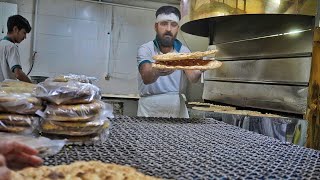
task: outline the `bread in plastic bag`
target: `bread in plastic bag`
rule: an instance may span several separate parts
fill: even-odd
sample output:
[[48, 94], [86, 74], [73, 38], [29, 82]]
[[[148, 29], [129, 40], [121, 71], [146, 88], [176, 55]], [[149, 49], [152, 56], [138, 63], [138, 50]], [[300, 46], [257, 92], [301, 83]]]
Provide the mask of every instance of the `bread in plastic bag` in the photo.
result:
[[41, 99], [36, 98], [32, 92], [33, 92], [36, 86], [32, 84], [18, 81], [7, 81], [5, 82], [0, 82], [0, 112], [5, 112], [23, 114], [34, 114], [38, 110], [42, 110], [42, 107], [43, 108]]
[[93, 121], [93, 120], [98, 118], [99, 114], [104, 108], [105, 104], [101, 101], [93, 101], [92, 103], [86, 104], [66, 105], [47, 105], [47, 106], [44, 112], [45, 113], [45, 117], [47, 120], [60, 121]]
[[35, 91], [36, 96], [45, 100], [51, 103], [58, 104], [56, 105], [65, 104], [75, 104], [90, 103], [94, 101], [95, 100], [100, 100], [101, 98], [101, 94], [100, 90], [97, 86], [87, 83], [83, 83], [76, 81], [72, 80], [65, 82], [57, 82], [51, 81], [53, 80], [49, 78], [43, 82], [39, 83], [36, 88]]
[[20, 142], [29, 146], [39, 151], [39, 152], [38, 156], [43, 157], [51, 156], [56, 154], [62, 149], [66, 142], [65, 140], [52, 140], [45, 137], [36, 137], [32, 136], [20, 135], [5, 133], [0, 132], [0, 141], [6, 141], [10, 140], [11, 141], [15, 141]]
[[74, 136], [83, 136], [93, 134], [98, 134], [104, 129], [109, 127], [109, 123], [111, 123], [106, 119], [107, 120], [96, 119], [98, 120], [87, 122], [76, 122], [78, 123], [72, 122], [67, 122], [49, 121], [45, 120], [41, 122], [41, 131], [46, 133], [55, 134], [67, 135]]
[[51, 81], [58, 82], [67, 82], [71, 80], [80, 81], [78, 82], [87, 83], [93, 83], [91, 82], [98, 80], [94, 77], [89, 77], [85, 75], [67, 74], [69, 75], [59, 75], [52, 78]]
[[5, 132], [15, 133], [26, 134], [31, 134], [33, 131], [35, 127], [34, 127], [39, 118], [40, 117], [28, 115], [10, 114], [0, 114], [0, 131]]
[[[101, 108], [95, 116], [96, 117], [88, 121], [83, 121], [83, 116], [84, 112], [79, 111], [79, 108], [75, 108], [76, 112], [70, 112], [72, 105], [66, 106], [70, 113], [74, 116], [69, 118], [73, 119], [67, 122], [68, 117], [63, 121], [54, 119], [54, 116], [48, 116], [48, 113], [43, 112], [39, 125], [39, 131], [44, 135], [49, 137], [58, 139], [63, 138], [67, 138], [68, 142], [77, 143], [90, 142], [90, 140], [95, 141], [99, 140], [104, 139], [109, 132], [110, 122], [109, 118], [113, 118], [112, 106], [101, 101], [94, 102], [100, 104]], [[90, 105], [84, 107], [87, 111]], [[74, 105], [74, 107], [82, 107], [81, 106]], [[88, 116], [86, 112], [84, 117]], [[51, 110], [53, 108], [48, 106]], [[61, 112], [57, 111], [59, 115]], [[60, 118], [61, 116], [55, 116]], [[57, 110], [57, 108], [54, 109]]]

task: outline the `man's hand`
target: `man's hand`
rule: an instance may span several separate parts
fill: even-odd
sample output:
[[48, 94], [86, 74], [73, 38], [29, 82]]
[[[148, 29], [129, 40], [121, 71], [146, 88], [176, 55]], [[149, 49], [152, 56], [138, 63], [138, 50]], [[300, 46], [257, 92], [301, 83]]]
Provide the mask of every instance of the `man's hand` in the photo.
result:
[[199, 78], [200, 79], [202, 72], [204, 72], [204, 70], [184, 70], [185, 73], [189, 81], [189, 82], [194, 83], [198, 82]]
[[19, 68], [15, 68], [14, 71], [15, 77], [19, 80], [25, 82], [32, 83], [28, 76], [22, 71], [23, 70]]
[[162, 69], [154, 69], [159, 76], [165, 76], [169, 75], [174, 72], [174, 70]]
[[39, 157], [35, 156], [39, 153], [34, 149], [28, 146], [18, 142], [12, 141], [3, 141], [1, 142], [0, 143], [0, 153], [4, 156], [6, 161], [6, 165], [11, 169], [19, 169], [30, 166], [38, 166], [42, 164], [43, 160]]
[[161, 70], [153, 68], [152, 65], [152, 63], [145, 63], [141, 65], [139, 71], [141, 76], [144, 83], [145, 84], [150, 84], [155, 82], [160, 76], [164, 76], [169, 75], [173, 72], [175, 71], [173, 70], [169, 70], [161, 69]]
[[10, 171], [7, 167], [6, 165], [6, 161], [4, 156], [0, 155], [0, 180], [9, 180], [10, 178]]

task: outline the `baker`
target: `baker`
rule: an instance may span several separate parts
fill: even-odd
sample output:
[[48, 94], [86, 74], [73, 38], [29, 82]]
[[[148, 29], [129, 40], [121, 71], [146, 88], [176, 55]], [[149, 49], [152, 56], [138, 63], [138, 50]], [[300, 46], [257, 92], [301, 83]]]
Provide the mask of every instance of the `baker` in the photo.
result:
[[13, 15], [8, 18], [7, 25], [8, 30], [7, 34], [0, 42], [0, 81], [7, 79], [17, 79], [26, 82], [31, 83], [31, 81], [28, 77], [22, 70], [20, 59], [19, 50], [18, 46], [16, 44], [21, 42], [26, 38], [26, 34], [31, 31], [31, 27], [27, 19], [20, 15]]
[[137, 59], [139, 73], [138, 78], [138, 85], [139, 93], [141, 97], [138, 103], [138, 110], [137, 115], [147, 117], [175, 117], [187, 118], [189, 117], [184, 98], [181, 93], [186, 84], [186, 79], [193, 83], [197, 82], [201, 76], [201, 70], [174, 70], [156, 69], [152, 67], [152, 63], [156, 62], [152, 59], [153, 55], [171, 53], [188, 53], [191, 51], [186, 47], [176, 38], [179, 30], [179, 22], [181, 18], [180, 12], [176, 7], [170, 6], [161, 6], [156, 12], [156, 21], [154, 27], [156, 34], [156, 38], [152, 41], [150, 41], [140, 46], [138, 50]]

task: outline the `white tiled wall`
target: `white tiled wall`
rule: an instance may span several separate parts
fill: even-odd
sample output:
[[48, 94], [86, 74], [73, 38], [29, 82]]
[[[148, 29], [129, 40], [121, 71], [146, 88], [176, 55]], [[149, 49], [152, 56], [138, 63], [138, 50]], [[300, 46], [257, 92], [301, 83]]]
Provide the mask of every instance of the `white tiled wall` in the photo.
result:
[[106, 52], [109, 47], [107, 35], [111, 30], [112, 7], [95, 3], [86, 2], [71, 0], [41, 0], [39, 3], [38, 30], [37, 37], [37, 48], [38, 54], [32, 75], [37, 75], [52, 76], [58, 74], [64, 74], [68, 73], [83, 74], [99, 77], [100, 82], [105, 80], [100, 78], [105, 76], [108, 62], [108, 56]]
[[[39, 0], [38, 13], [38, 26], [36, 38], [36, 46], [37, 54], [34, 67], [31, 75], [51, 76], [62, 73], [69, 73], [84, 74], [97, 77], [99, 80], [97, 85], [102, 89], [103, 93], [128, 94], [137, 94], [137, 78], [138, 72], [136, 60], [137, 49], [141, 44], [154, 39], [155, 35], [154, 28], [155, 10], [151, 10], [121, 6], [117, 6], [79, 1], [75, 0]], [[13, 0], [13, 2], [18, 4], [18, 12], [29, 20], [33, 26], [33, 18], [35, 0]], [[32, 37], [29, 36], [20, 46], [23, 68], [28, 69], [30, 65], [30, 58], [32, 50]], [[111, 76], [109, 80], [104, 80], [107, 74]], [[164, 4], [154, 3], [159, 7]], [[110, 50], [108, 41], [111, 43]]]

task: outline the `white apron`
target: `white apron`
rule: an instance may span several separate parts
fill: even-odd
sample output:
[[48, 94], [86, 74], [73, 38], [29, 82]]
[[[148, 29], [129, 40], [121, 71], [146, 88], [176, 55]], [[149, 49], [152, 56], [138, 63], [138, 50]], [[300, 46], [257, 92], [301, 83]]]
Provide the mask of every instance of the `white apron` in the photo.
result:
[[185, 106], [185, 101], [181, 94], [174, 93], [165, 93], [167, 94], [162, 94], [149, 96], [140, 98], [138, 104], [138, 110], [137, 114], [138, 116], [149, 117], [162, 117], [183, 118], [189, 118], [189, 116], [186, 105]]

